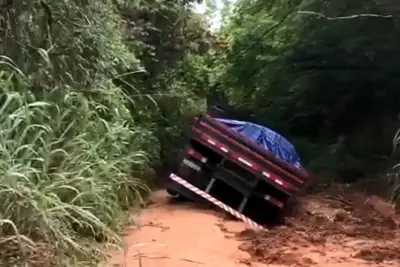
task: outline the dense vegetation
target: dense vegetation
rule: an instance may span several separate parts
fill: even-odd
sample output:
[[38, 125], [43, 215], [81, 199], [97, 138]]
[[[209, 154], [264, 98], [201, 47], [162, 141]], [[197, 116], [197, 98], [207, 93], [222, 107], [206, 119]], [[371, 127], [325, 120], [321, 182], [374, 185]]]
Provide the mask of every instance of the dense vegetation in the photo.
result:
[[0, 266], [91, 266], [96, 264], [104, 249], [97, 242], [109, 244], [118, 242], [117, 232], [129, 207], [140, 202], [151, 184], [154, 171], [163, 170], [174, 164], [193, 116], [205, 109], [207, 96], [215, 92], [225, 93], [230, 103], [242, 112], [255, 115], [268, 126], [289, 137], [298, 147], [307, 166], [314, 171], [335, 175], [349, 181], [385, 171], [395, 156], [398, 139], [391, 140], [398, 127], [399, 80], [397, 76], [400, 53], [396, 52], [399, 31], [398, 4], [392, 1], [254, 0], [239, 0], [232, 6], [227, 6], [221, 31], [210, 31], [207, 26], [207, 16], [193, 13], [190, 0], [114, 1], [103, 0], [91, 1], [13, 1], [1, 0], [0, 5], [0, 215]]

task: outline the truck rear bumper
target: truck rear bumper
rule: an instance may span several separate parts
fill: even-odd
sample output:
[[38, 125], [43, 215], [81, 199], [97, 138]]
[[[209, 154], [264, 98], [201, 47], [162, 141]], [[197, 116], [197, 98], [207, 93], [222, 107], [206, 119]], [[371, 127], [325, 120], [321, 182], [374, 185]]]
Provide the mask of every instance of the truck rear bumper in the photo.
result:
[[260, 225], [254, 221], [247, 217], [237, 210], [236, 210], [220, 201], [209, 194], [206, 191], [210, 190], [212, 186], [212, 181], [209, 185], [205, 191], [201, 190], [188, 182], [184, 179], [180, 177], [173, 173], [171, 173], [169, 177], [171, 181], [169, 181], [167, 187], [178, 192], [183, 195], [191, 199], [195, 200], [200, 198], [202, 202], [207, 202], [212, 204], [220, 208], [229, 213], [233, 216], [241, 220], [254, 228], [260, 230], [265, 229]]

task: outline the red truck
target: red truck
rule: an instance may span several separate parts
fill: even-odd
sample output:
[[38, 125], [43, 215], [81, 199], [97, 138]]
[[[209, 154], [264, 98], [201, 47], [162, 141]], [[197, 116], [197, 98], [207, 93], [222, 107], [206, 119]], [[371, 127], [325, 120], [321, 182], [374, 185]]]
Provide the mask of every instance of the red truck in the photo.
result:
[[[281, 136], [260, 125], [232, 120], [224, 120], [205, 113], [199, 116], [192, 129], [188, 144], [184, 150], [183, 156], [178, 167], [170, 175], [166, 185], [168, 192], [172, 195], [198, 201], [207, 201], [223, 209], [238, 218], [258, 228], [262, 228], [265, 213], [269, 213], [273, 210], [280, 211], [284, 209], [289, 199], [301, 191], [310, 178], [309, 174], [301, 165], [298, 158], [288, 157], [284, 155], [298, 155], [293, 146]], [[284, 142], [286, 148], [280, 151], [274, 151], [268, 148], [268, 141], [271, 149], [272, 142]]]

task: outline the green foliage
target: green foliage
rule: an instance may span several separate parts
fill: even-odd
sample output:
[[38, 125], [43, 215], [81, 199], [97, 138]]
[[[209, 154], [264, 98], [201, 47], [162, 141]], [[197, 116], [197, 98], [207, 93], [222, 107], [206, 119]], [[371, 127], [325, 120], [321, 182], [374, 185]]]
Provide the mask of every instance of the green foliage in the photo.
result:
[[135, 104], [135, 109], [141, 110], [134, 115], [135, 120], [152, 128], [159, 141], [160, 150], [158, 155], [154, 155], [159, 160], [153, 164], [159, 169], [167, 169], [174, 165], [179, 158], [180, 152], [185, 144], [185, 137], [194, 116], [205, 109], [204, 97], [208, 91], [210, 68], [209, 50], [213, 47], [215, 41], [213, 36], [207, 31], [204, 17], [190, 12], [187, 8], [188, 1], [178, 0], [174, 1], [164, 0], [150, 4], [146, 4], [134, 12], [123, 12], [129, 23], [129, 28], [135, 38], [141, 42], [139, 45], [142, 49], [138, 57], [141, 61], [146, 72], [139, 75], [130, 75], [119, 79], [126, 94], [133, 99], [140, 98], [144, 101]]
[[[15, 90], [10, 82], [12, 74], [2, 72], [2, 78], [10, 77], [2, 82], [0, 126], [1, 168], [0, 188], [1, 194], [0, 212], [2, 220], [13, 222], [13, 227], [2, 227], [1, 233], [3, 237], [0, 248], [9, 253], [20, 253], [19, 247], [24, 250], [38, 246], [39, 251], [35, 250], [31, 258], [23, 259], [32, 264], [46, 264], [51, 260], [58, 266], [63, 266], [66, 262], [58, 262], [63, 253], [73, 255], [77, 260], [92, 261], [94, 247], [89, 245], [90, 238], [99, 238], [114, 242], [119, 240], [114, 232], [120, 226], [116, 218], [121, 218], [123, 209], [131, 206], [147, 189], [140, 177], [131, 177], [133, 167], [135, 171], [144, 171], [148, 162], [145, 151], [140, 147], [145, 134], [140, 127], [130, 127], [122, 117], [114, 113], [106, 120], [100, 117], [98, 110], [107, 107], [85, 97], [80, 93], [72, 90], [56, 92], [64, 95], [63, 102], [56, 104], [41, 100], [36, 97], [25, 95]], [[48, 257], [42, 258], [35, 253], [45, 253]], [[82, 243], [82, 235], [86, 238], [86, 242]]]
[[207, 69], [203, 69], [203, 58], [198, 55], [206, 52], [210, 43], [202, 19], [188, 10], [188, 1], [40, 1], [10, 1], [3, 4], [0, 13], [0, 67], [0, 199], [0, 253], [0, 266], [93, 266], [105, 252], [96, 240], [115, 245], [119, 240], [118, 233], [125, 214], [132, 205], [140, 203], [149, 190], [150, 177], [158, 163], [168, 161], [169, 151], [182, 146], [183, 131], [192, 116], [202, 109], [199, 83], [207, 84]]
[[230, 50], [224, 57], [222, 63], [225, 69], [221, 79], [233, 104], [247, 113], [252, 113], [261, 119], [269, 126], [284, 134], [296, 144], [311, 170], [320, 171], [330, 171], [352, 180], [358, 177], [381, 171], [387, 166], [386, 158], [390, 155], [391, 149], [390, 139], [397, 127], [397, 105], [400, 95], [398, 89], [398, 78], [392, 75], [398, 69], [397, 44], [398, 21], [386, 14], [395, 14], [393, 10], [398, 10], [398, 4], [392, 1], [381, 3], [374, 1], [361, 2], [319, 1], [256, 1], [242, 0], [237, 2], [221, 34], [230, 42]]

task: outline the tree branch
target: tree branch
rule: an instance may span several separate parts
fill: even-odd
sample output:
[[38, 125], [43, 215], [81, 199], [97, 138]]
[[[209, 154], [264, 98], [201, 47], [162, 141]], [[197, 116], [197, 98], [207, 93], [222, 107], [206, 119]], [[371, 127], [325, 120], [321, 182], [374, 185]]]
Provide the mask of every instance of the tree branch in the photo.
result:
[[349, 64], [337, 65], [320, 65], [317, 64], [313, 65], [304, 65], [299, 68], [301, 68], [305, 70], [319, 70], [324, 71], [322, 70], [329, 71], [338, 71], [342, 70], [351, 71], [380, 71], [380, 69], [376, 67], [372, 66], [366, 66]]
[[290, 16], [294, 12], [295, 8], [294, 8], [287, 13], [284, 16], [280, 21], [276, 23], [272, 26], [268, 28], [254, 41], [250, 44], [251, 45], [240, 52], [240, 53], [235, 56], [239, 57], [243, 55], [243, 54], [247, 52], [251, 49], [256, 45], [257, 45], [270, 33], [274, 30], [281, 26]]
[[371, 14], [358, 14], [346, 16], [332, 17], [327, 16], [321, 13], [316, 12], [312, 11], [299, 11], [296, 13], [306, 15], [312, 15], [316, 16], [320, 18], [323, 18], [327, 20], [343, 20], [361, 18], [393, 18], [393, 15], [389, 15]]

